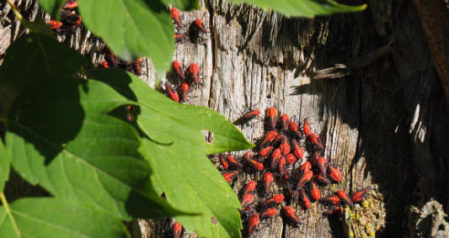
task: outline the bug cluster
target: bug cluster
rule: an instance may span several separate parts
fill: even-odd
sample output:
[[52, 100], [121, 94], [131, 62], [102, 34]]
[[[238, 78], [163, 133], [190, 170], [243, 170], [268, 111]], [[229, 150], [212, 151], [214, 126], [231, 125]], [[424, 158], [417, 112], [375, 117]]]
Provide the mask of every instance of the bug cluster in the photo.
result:
[[[175, 75], [176, 83], [171, 83], [167, 81], [165, 84], [165, 92], [168, 97], [177, 102], [184, 102], [187, 100], [187, 96], [193, 86], [197, 86], [201, 84], [200, 81], [200, 67], [195, 63], [190, 64], [187, 69], [179, 62], [175, 60], [172, 64], [172, 71]], [[181, 12], [175, 8], [171, 8], [170, 10], [172, 18], [176, 27], [176, 31], [174, 35], [177, 42], [179, 42], [187, 38], [185, 28], [181, 20]], [[191, 24], [194, 26], [191, 31], [196, 32], [198, 35], [200, 32], [205, 33], [208, 32], [204, 24], [201, 19], [197, 19]]]
[[176, 76], [176, 85], [172, 85], [168, 80], [165, 84], [165, 88], [167, 96], [173, 100], [177, 102], [186, 102], [188, 94], [191, 90], [191, 88], [200, 85], [200, 68], [196, 63], [192, 63], [185, 71], [182, 65], [177, 61], [173, 61], [172, 65], [173, 71]]
[[[175, 76], [174, 78], [175, 83], [165, 82], [165, 94], [175, 102], [183, 102], [187, 101], [187, 97], [192, 88], [201, 85], [200, 78], [201, 71], [199, 66], [195, 63], [190, 64], [187, 69], [178, 61], [174, 60], [172, 63], [172, 72]], [[181, 20], [181, 11], [171, 6], [170, 13], [175, 25], [175, 30], [174, 37], [177, 43], [184, 41], [188, 38], [186, 27], [184, 25]], [[208, 33], [206, 26], [201, 19], [197, 18], [191, 25], [190, 30], [190, 38], [195, 41], [195, 40], [200, 33]], [[172, 237], [177, 238], [181, 237], [183, 228], [182, 225], [174, 220], [171, 227]]]
[[51, 20], [47, 23], [53, 31], [57, 33], [62, 33], [73, 32], [76, 28], [81, 26], [81, 17], [78, 12], [78, 5], [77, 1], [69, 0], [67, 0], [60, 11], [60, 21], [55, 20]]
[[170, 10], [171, 16], [175, 24], [176, 28], [174, 35], [176, 42], [180, 42], [183, 41], [188, 38], [191, 38], [191, 40], [196, 41], [196, 40], [199, 35], [199, 33], [208, 33], [208, 31], [205, 25], [202, 20], [198, 18], [194, 21], [192, 22], [188, 31], [187, 33], [187, 29], [182, 22], [180, 16], [181, 18], [181, 11], [173, 7]]
[[140, 57], [135, 61], [126, 61], [119, 58], [115, 55], [106, 47], [105, 50], [105, 61], [104, 61], [97, 67], [102, 68], [119, 68], [125, 70], [126, 70], [137, 75], [141, 75], [142, 73], [141, 66], [143, 59], [144, 58]]
[[[60, 12], [61, 16], [59, 21], [54, 20], [50, 20], [48, 24], [53, 31], [57, 33], [71, 33], [77, 28], [82, 26], [81, 21], [81, 17], [78, 12], [78, 2], [73, 0], [66, 0]], [[141, 64], [143, 60], [141, 56], [135, 61], [125, 61], [115, 56], [109, 49], [105, 48], [105, 61], [98, 65], [98, 67], [103, 68], [120, 68], [128, 71], [141, 76]]]
[[[322, 155], [325, 149], [318, 135], [313, 132], [306, 118], [301, 128], [300, 124], [290, 119], [287, 114], [280, 115], [275, 107], [271, 107], [266, 110], [265, 121], [266, 132], [258, 144], [257, 153], [247, 152], [239, 159], [229, 154], [222, 154], [218, 155], [223, 176], [228, 183], [232, 183], [242, 171], [263, 174], [262, 181], [251, 180], [244, 187], [240, 193], [242, 218], [246, 223], [246, 233], [249, 237], [258, 227], [262, 219], [273, 218], [281, 213], [288, 224], [296, 226], [302, 223], [297, 211], [291, 206], [297, 202], [305, 209], [309, 209], [312, 203], [318, 201], [330, 208], [324, 215], [341, 215], [345, 205], [352, 207], [354, 203], [361, 202], [371, 188], [366, 188], [353, 194], [351, 198], [344, 190], [337, 190], [334, 195], [322, 198], [320, 188], [333, 183], [341, 183], [342, 175], [340, 171]], [[237, 120], [240, 123], [246, 122], [260, 115], [260, 111], [254, 110], [247, 113]], [[279, 186], [279, 192], [273, 193], [273, 182]], [[307, 159], [304, 155], [305, 149], [311, 155]], [[261, 188], [258, 193], [257, 187]], [[254, 198], [258, 195], [259, 199]]]

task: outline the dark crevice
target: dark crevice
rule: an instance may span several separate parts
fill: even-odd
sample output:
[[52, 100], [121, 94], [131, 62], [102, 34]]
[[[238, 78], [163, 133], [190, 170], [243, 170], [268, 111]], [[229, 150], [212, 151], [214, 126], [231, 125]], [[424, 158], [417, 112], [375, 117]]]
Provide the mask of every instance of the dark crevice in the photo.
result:
[[208, 8], [209, 14], [209, 30], [211, 41], [212, 51], [211, 49], [212, 55], [212, 70], [210, 78], [209, 98], [208, 102], [208, 106], [210, 109], [212, 103], [213, 97], [210, 97], [214, 94], [212, 94], [213, 90], [213, 81], [215, 73], [217, 53], [218, 49], [218, 44], [217, 40], [218, 40], [217, 34], [217, 30], [214, 25], [214, 11], [212, 2], [206, 1], [206, 7]]
[[282, 238], [286, 238], [286, 233], [287, 225], [284, 221], [283, 223], [282, 232], [281, 236]]
[[[361, 83], [358, 83], [358, 108], [359, 116], [358, 114], [359, 121], [358, 125], [356, 127], [358, 132], [356, 146], [356, 150], [354, 156], [355, 157], [351, 160], [351, 164], [349, 166], [349, 171], [352, 171], [360, 159], [362, 155], [360, 154], [362, 153], [360, 148], [362, 144], [361, 139], [362, 130], [362, 126], [364, 121], [363, 112], [362, 114], [363, 110], [362, 106], [363, 104], [362, 90]], [[351, 178], [350, 181], [350, 188], [353, 188], [353, 180], [352, 173], [350, 173]]]

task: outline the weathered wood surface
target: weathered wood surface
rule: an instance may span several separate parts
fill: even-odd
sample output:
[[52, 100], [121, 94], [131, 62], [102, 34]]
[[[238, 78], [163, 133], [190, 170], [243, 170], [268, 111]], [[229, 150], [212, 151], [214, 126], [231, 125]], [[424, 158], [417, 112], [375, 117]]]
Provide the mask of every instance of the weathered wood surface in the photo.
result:
[[[320, 135], [326, 147], [325, 155], [343, 171], [344, 183], [326, 188], [325, 195], [339, 188], [350, 192], [375, 183], [379, 189], [371, 196], [369, 209], [358, 208], [355, 212], [361, 219], [343, 220], [328, 219], [320, 214], [325, 209], [318, 204], [308, 211], [299, 213], [305, 224], [298, 228], [285, 225], [280, 217], [265, 223], [254, 237], [339, 237], [346, 236], [363, 237], [371, 232], [369, 226], [383, 228], [375, 234], [380, 237], [407, 237], [415, 235], [406, 220], [407, 210], [413, 205], [420, 207], [432, 197], [444, 205], [449, 199], [448, 173], [449, 163], [448, 133], [449, 129], [449, 114], [444, 101], [443, 92], [432, 62], [421, 27], [419, 17], [411, 1], [399, 0], [368, 0], [369, 9], [362, 13], [320, 17], [313, 20], [299, 19], [286, 19], [276, 13], [266, 12], [242, 5], [231, 5], [222, 0], [207, 0], [202, 2], [201, 10], [183, 14], [182, 19], [186, 26], [199, 16], [211, 30], [207, 35], [201, 35], [197, 42], [186, 41], [177, 45], [174, 58], [186, 66], [197, 62], [202, 70], [203, 85], [190, 94], [188, 104], [203, 105], [218, 111], [233, 121], [250, 108], [264, 110], [270, 105], [298, 120], [308, 117], [315, 133]], [[87, 32], [80, 30], [63, 40], [98, 63], [103, 56], [97, 52], [104, 46]], [[21, 32], [4, 2], [0, 2], [2, 13], [0, 17], [0, 63], [5, 49]], [[143, 237], [167, 237], [170, 220], [161, 221], [138, 221]], [[261, 120], [256, 120], [240, 127], [249, 140], [254, 141], [263, 135], [263, 125]], [[37, 8], [35, 1], [16, 1], [21, 9], [28, 11], [33, 20], [45, 17]], [[261, 175], [243, 174], [234, 186], [236, 193], [249, 179], [261, 179]], [[144, 81], [154, 85], [153, 71], [146, 61]], [[185, 232], [183, 238], [196, 236]]]
[[[362, 237], [371, 232], [368, 223], [373, 227], [386, 227], [376, 234], [380, 236], [402, 236], [405, 227], [402, 220], [410, 204], [421, 205], [431, 197], [438, 197], [442, 203], [447, 201], [447, 191], [437, 184], [448, 180], [442, 169], [429, 167], [435, 166], [434, 157], [438, 157], [438, 163], [447, 166], [447, 154], [444, 147], [431, 149], [430, 137], [447, 144], [447, 127], [444, 123], [447, 113], [439, 84], [425, 43], [414, 7], [408, 2], [370, 1], [371, 11], [360, 14], [343, 15], [312, 20], [286, 19], [274, 13], [267, 13], [244, 6], [231, 6], [222, 1], [210, 1], [203, 5], [203, 10], [184, 15], [184, 21], [188, 23], [199, 17], [206, 20], [211, 32], [201, 45], [188, 43], [179, 44], [174, 58], [187, 65], [196, 61], [204, 71], [204, 87], [194, 93], [192, 104], [208, 106], [224, 114], [232, 121], [251, 108], [265, 109], [269, 106], [275, 106], [282, 112], [299, 119], [307, 117], [326, 145], [326, 156], [344, 170], [345, 183], [332, 187], [353, 191], [371, 184], [379, 185], [379, 198], [384, 198], [385, 203], [374, 202], [369, 211], [355, 211], [364, 218], [359, 221], [345, 221], [346, 236]], [[326, 237], [343, 235], [342, 225], [337, 221], [331, 221], [320, 215], [324, 207], [317, 205], [309, 211], [300, 213], [306, 224], [298, 229], [284, 225], [279, 217], [256, 233], [255, 237]], [[263, 125], [260, 120], [241, 127], [242, 132], [253, 141], [261, 137], [263, 132]], [[344, 72], [348, 77], [332, 81], [326, 78], [338, 78], [338, 70], [322, 77], [321, 70], [341, 63], [347, 63], [349, 69]], [[247, 174], [240, 177], [234, 188], [236, 192], [249, 180], [262, 178]], [[442, 130], [429, 132], [429, 127], [438, 126]], [[156, 237], [164, 234], [163, 228], [161, 233], [152, 233]], [[311, 78], [323, 78], [313, 82]], [[393, 12], [393, 3], [397, 9]]]
[[414, 3], [419, 14], [429, 49], [437, 72], [444, 90], [446, 98], [446, 104], [449, 105], [449, 43], [447, 40], [449, 37], [449, 7], [448, 3], [443, 1], [414, 0]]

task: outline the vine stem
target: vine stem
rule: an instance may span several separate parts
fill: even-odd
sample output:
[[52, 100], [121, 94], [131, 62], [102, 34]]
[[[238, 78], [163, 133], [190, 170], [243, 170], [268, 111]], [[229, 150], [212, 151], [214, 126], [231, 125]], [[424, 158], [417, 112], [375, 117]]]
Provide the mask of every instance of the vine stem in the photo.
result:
[[22, 237], [21, 236], [21, 234], [19, 230], [15, 220], [12, 215], [12, 212], [5, 196], [3, 192], [0, 195], [0, 199], [9, 217], [14, 229], [16, 232], [18, 238]]
[[12, 9], [17, 18], [20, 22], [24, 23], [25, 19], [23, 17], [20, 13], [17, 7], [12, 1], [13, 0], [7, 0], [8, 3]]

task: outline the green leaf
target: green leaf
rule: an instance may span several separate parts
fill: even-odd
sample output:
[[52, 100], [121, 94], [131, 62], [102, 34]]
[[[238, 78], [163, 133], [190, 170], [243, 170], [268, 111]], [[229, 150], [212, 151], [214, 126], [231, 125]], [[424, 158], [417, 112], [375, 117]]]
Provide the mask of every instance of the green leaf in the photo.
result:
[[0, 237], [15, 238], [33, 238], [37, 237], [54, 238], [67, 238], [108, 237], [131, 237], [119, 219], [113, 217], [88, 205], [82, 205], [73, 201], [51, 198], [29, 198], [27, 199], [21, 199], [14, 202], [7, 208], [4, 206], [0, 207]]
[[6, 138], [6, 145], [11, 154], [12, 164], [19, 174], [32, 184], [38, 183], [56, 197], [73, 198], [93, 204], [96, 208], [123, 219], [128, 219], [132, 216], [150, 218], [179, 214], [157, 195], [148, 182], [151, 171], [147, 163], [138, 152], [141, 142], [133, 127], [119, 119], [106, 114], [117, 106], [134, 104], [103, 83], [96, 81], [58, 78], [42, 81], [24, 90], [15, 100], [8, 116], [8, 124]]
[[[185, 11], [195, 9], [199, 9], [199, 5], [198, 0], [162, 0], [162, 2], [168, 6], [171, 5], [179, 9]], [[145, 1], [149, 2], [152, 0], [147, 0]]]
[[84, 23], [88, 29], [101, 38], [114, 53], [126, 60], [142, 56], [150, 57], [160, 77], [169, 69], [174, 49], [174, 27], [167, 7], [157, 0], [152, 1], [150, 6], [141, 0], [78, 0], [79, 4], [79, 9]]
[[[129, 73], [130, 80], [128, 91], [120, 90], [123, 94], [129, 97], [135, 97], [140, 107], [140, 114], [137, 119], [139, 127], [149, 137], [144, 139], [143, 152], [155, 172], [151, 179], [159, 194], [163, 193], [170, 204], [192, 212], [201, 212], [202, 216], [176, 216], [176, 219], [182, 223], [184, 227], [190, 230], [195, 230], [199, 236], [210, 237], [240, 237], [241, 223], [237, 209], [240, 205], [237, 196], [218, 171], [205, 155], [227, 151], [247, 149], [254, 146], [229, 122], [220, 114], [207, 108], [176, 103], [151, 88], [135, 76]], [[103, 71], [93, 72], [92, 77], [106, 81], [118, 90], [123, 89], [123, 81], [120, 81], [120, 71]], [[214, 135], [214, 140], [207, 144], [201, 131], [211, 131]]]
[[36, 33], [40, 33], [49, 37], [54, 38], [53, 32], [51, 30], [48, 25], [42, 22], [32, 22], [24, 21], [24, 26], [28, 28], [32, 32]]
[[279, 0], [275, 1], [269, 0], [231, 0], [229, 1], [239, 4], [243, 2], [254, 5], [266, 10], [272, 9], [285, 15], [288, 17], [306, 17], [311, 18], [317, 15], [329, 15], [335, 13], [350, 12], [354, 12], [361, 11], [366, 9], [366, 4], [358, 6], [351, 6], [337, 3], [336, 1], [330, 0]]
[[3, 144], [0, 139], [0, 192], [2, 192], [3, 191], [5, 182], [7, 181], [9, 177], [10, 165], [10, 158]]
[[60, 15], [59, 11], [60, 11], [65, 1], [66, 0], [38, 0], [39, 4], [45, 11], [51, 15], [52, 19], [59, 19], [59, 15]]
[[0, 87], [7, 87], [12, 92], [17, 93], [22, 89], [31, 83], [36, 82], [50, 78], [56, 78], [50, 76], [61, 76], [63, 77], [72, 76], [82, 68], [92, 66], [91, 62], [73, 50], [69, 48], [52, 37], [39, 33], [29, 33], [16, 41], [7, 49], [4, 62], [0, 69]]

